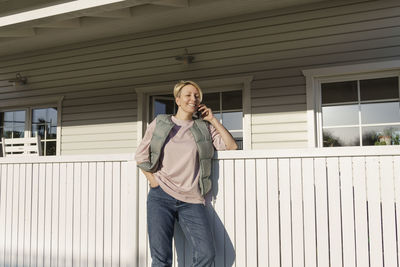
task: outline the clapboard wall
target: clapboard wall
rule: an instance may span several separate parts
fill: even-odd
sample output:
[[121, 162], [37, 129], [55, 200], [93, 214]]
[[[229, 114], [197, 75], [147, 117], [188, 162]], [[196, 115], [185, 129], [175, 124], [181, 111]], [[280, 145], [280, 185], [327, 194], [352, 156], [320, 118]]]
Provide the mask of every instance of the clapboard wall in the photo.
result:
[[[135, 88], [155, 84], [171, 83], [181, 79], [201, 80], [253, 75], [251, 90], [252, 134], [252, 149], [307, 147], [306, 97], [305, 80], [301, 70], [331, 65], [343, 65], [386, 60], [400, 57], [400, 3], [396, 1], [331, 1], [199, 23], [132, 35], [100, 40], [0, 58], [0, 108], [7, 107], [7, 100], [59, 95], [63, 96], [61, 154], [112, 153], [132, 152], [137, 145], [136, 134], [137, 106]], [[15, 89], [6, 81], [18, 71], [29, 77], [29, 85]], [[175, 56], [181, 54], [185, 47], [196, 57], [195, 63], [185, 66], [175, 60]]]

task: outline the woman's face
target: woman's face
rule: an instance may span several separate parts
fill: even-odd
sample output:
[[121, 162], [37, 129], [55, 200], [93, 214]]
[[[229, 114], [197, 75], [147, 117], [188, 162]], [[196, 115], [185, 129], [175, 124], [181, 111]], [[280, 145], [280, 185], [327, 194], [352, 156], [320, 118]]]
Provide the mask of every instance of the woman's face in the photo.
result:
[[176, 97], [176, 103], [181, 110], [187, 113], [192, 113], [192, 114], [197, 110], [198, 106], [200, 103], [200, 95], [197, 89], [197, 88], [190, 84], [188, 84], [181, 89], [180, 96]]

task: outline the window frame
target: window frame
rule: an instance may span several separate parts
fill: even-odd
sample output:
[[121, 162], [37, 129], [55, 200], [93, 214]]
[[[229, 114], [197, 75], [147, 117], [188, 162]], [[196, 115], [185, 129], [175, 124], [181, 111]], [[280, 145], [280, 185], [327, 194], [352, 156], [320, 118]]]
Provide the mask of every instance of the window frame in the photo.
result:
[[[250, 76], [246, 76], [242, 77], [226, 78], [208, 80], [194, 79], [201, 86], [203, 93], [207, 93], [242, 90], [242, 101], [243, 123], [243, 150], [251, 150], [251, 99], [250, 97], [251, 83], [254, 77]], [[137, 144], [139, 144], [147, 127], [151, 120], [150, 116], [149, 107], [150, 97], [154, 95], [163, 94], [171, 94], [175, 83], [170, 83], [154, 86], [148, 86], [135, 88], [137, 96], [137, 111], [138, 109], [137, 118]]]
[[56, 155], [50, 155], [53, 156], [59, 156], [61, 153], [61, 123], [62, 107], [62, 103], [64, 96], [58, 96], [54, 97], [39, 97], [17, 100], [17, 99], [10, 101], [0, 101], [0, 112], [10, 111], [25, 110], [27, 118], [26, 116], [24, 135], [26, 137], [31, 137], [32, 119], [32, 109], [43, 108], [57, 107], [57, 127], [56, 150]]
[[390, 77], [398, 76], [399, 82], [399, 96], [400, 94], [400, 60], [395, 60], [391, 61], [379, 62], [362, 64], [339, 66], [315, 69], [303, 70], [303, 74], [306, 78], [307, 111], [308, 133], [308, 147], [323, 147], [322, 122], [322, 108], [321, 85], [322, 83], [333, 82], [341, 82], [355, 80], [359, 83], [359, 80]]

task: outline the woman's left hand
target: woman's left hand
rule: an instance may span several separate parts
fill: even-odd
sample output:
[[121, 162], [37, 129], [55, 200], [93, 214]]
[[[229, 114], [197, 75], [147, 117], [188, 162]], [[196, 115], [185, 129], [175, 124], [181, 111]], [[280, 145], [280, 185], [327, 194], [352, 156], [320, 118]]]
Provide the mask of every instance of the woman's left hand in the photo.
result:
[[213, 113], [212, 112], [211, 108], [209, 108], [205, 105], [204, 104], [200, 104], [198, 107], [198, 111], [201, 112], [201, 118], [204, 120], [211, 122], [211, 121], [214, 117]]

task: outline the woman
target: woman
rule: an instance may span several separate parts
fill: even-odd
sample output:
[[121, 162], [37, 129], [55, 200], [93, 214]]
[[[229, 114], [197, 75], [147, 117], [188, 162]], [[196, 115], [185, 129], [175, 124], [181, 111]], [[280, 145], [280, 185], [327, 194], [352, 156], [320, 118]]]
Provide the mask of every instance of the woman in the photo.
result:
[[[175, 220], [178, 221], [188, 241], [192, 243], [193, 251], [193, 266], [211, 266], [215, 255], [213, 240], [206, 215], [204, 195], [211, 189], [211, 159], [215, 150], [233, 150], [238, 148], [231, 135], [225, 128], [214, 116], [211, 110], [205, 104], [200, 104], [202, 99], [202, 92], [199, 86], [191, 81], [182, 81], [174, 86], [174, 95], [178, 110], [174, 116], [160, 115], [150, 124], [137, 150], [135, 159], [149, 182], [151, 187], [147, 201], [147, 219], [149, 240], [153, 267], [157, 266], [172, 266], [172, 242]], [[193, 118], [196, 112], [201, 118]]]

